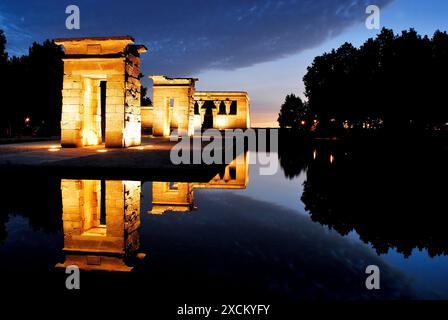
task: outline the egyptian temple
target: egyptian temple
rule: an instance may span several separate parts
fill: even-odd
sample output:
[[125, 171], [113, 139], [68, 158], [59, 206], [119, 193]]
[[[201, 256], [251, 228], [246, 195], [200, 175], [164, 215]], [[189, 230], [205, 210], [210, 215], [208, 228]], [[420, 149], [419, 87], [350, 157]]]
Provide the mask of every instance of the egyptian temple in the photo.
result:
[[128, 35], [122, 37], [94, 37], [55, 39], [56, 44], [63, 46], [65, 52], [64, 63], [62, 114], [61, 119], [61, 146], [66, 147], [79, 147], [103, 144], [108, 148], [121, 148], [141, 145], [141, 129], [151, 129], [153, 136], [169, 136], [175, 130], [180, 133], [191, 136], [206, 129], [214, 128], [219, 130], [230, 129], [245, 129], [250, 127], [250, 102], [248, 93], [241, 91], [196, 91], [197, 78], [179, 78], [156, 75], [149, 76], [153, 83], [153, 105], [141, 107], [141, 54], [148, 52], [145, 46], [134, 43], [134, 39]]

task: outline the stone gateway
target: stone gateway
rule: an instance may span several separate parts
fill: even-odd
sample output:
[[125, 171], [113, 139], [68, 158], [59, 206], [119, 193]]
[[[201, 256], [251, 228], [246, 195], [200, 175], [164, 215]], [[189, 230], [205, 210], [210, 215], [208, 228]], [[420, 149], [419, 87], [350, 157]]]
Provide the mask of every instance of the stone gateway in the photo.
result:
[[247, 92], [217, 91], [205, 92], [195, 91], [196, 78], [171, 78], [160, 75], [149, 76], [153, 82], [153, 106], [141, 107], [140, 54], [148, 51], [143, 45], [134, 44], [134, 39], [128, 35], [120, 37], [95, 37], [54, 39], [55, 43], [64, 47], [65, 52], [64, 65], [62, 113], [61, 118], [61, 146], [66, 147], [79, 147], [104, 144], [108, 148], [121, 148], [141, 145], [141, 128], [152, 129], [153, 136], [169, 136], [174, 128], [180, 133], [191, 135], [205, 129], [245, 129], [250, 127], [249, 97]]
[[56, 39], [54, 43], [64, 46], [65, 52], [64, 64], [63, 97], [61, 123], [61, 143], [63, 147], [74, 147], [103, 144], [107, 147], [126, 147], [140, 145], [141, 141], [140, 84], [140, 54], [148, 51], [143, 45], [135, 45], [132, 36], [120, 37], [86, 38]]
[[246, 129], [250, 127], [249, 99], [247, 92], [218, 91], [195, 91], [195, 85], [198, 80], [197, 78], [171, 78], [159, 75], [149, 76], [153, 81], [153, 106], [149, 107], [142, 107], [142, 126], [145, 128], [152, 128], [153, 135], [160, 136], [169, 136], [172, 129], [176, 129], [180, 132], [191, 135], [198, 131], [205, 129], [215, 128], [220, 130], [225, 129]]

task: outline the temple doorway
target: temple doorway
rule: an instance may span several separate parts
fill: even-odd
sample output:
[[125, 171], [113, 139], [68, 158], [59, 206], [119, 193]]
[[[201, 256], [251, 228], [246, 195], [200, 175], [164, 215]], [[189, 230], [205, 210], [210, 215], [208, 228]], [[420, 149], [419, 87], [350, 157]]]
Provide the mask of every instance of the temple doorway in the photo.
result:
[[105, 144], [106, 136], [106, 92], [107, 82], [105, 81], [100, 81], [100, 94], [101, 122], [101, 142]]

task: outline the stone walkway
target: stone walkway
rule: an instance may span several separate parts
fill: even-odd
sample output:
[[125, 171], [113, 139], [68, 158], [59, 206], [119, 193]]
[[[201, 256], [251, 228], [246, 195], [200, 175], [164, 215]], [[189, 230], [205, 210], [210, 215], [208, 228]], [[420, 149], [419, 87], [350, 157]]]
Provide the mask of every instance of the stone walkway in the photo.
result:
[[60, 175], [62, 177], [77, 177], [92, 178], [104, 177], [122, 179], [136, 179], [150, 176], [168, 181], [174, 178], [178, 181], [189, 181], [193, 179], [200, 179], [196, 181], [207, 181], [220, 166], [190, 165], [174, 165], [170, 159], [170, 151], [176, 142], [172, 142], [167, 138], [144, 137], [141, 146], [122, 149], [105, 149], [104, 145], [79, 148], [61, 148], [59, 141], [47, 141], [0, 145], [0, 174], [35, 174], [39, 173]]

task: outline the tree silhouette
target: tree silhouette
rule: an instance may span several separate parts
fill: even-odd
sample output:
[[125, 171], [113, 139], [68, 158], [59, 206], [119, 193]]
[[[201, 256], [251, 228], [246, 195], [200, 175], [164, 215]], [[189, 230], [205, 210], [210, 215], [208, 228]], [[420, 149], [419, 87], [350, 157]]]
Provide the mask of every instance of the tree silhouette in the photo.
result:
[[446, 77], [448, 70], [448, 34], [437, 30], [431, 40], [426, 36], [420, 36], [413, 28], [395, 36], [392, 30], [383, 29], [375, 39], [369, 39], [358, 49], [347, 43], [336, 49], [315, 58], [303, 79], [310, 112], [317, 116], [321, 128], [329, 127], [333, 122], [340, 126], [344, 123], [349, 123], [351, 128], [362, 127], [368, 124], [372, 126], [381, 123], [387, 130], [417, 130], [430, 129], [445, 124], [448, 120], [447, 107], [443, 93], [448, 84]]
[[[28, 55], [8, 59], [7, 55], [4, 51], [6, 40], [3, 34], [0, 30], [0, 92], [4, 104], [0, 135], [5, 136], [14, 136], [22, 134], [31, 135], [58, 135], [60, 131], [60, 120], [62, 100], [63, 54], [62, 49], [51, 41], [47, 40], [41, 44], [35, 43], [30, 47]], [[23, 93], [26, 86], [26, 94]]]
[[30, 93], [33, 98], [33, 102], [26, 100], [27, 106], [23, 105], [23, 110], [29, 113], [31, 119], [39, 128], [44, 135], [58, 135], [60, 132], [60, 121], [62, 102], [63, 64], [62, 60], [63, 54], [61, 47], [56, 45], [51, 40], [47, 40], [42, 44], [34, 43], [29, 50], [28, 56], [22, 57], [22, 62], [25, 66], [28, 78], [31, 82]]
[[433, 74], [434, 79], [432, 82], [434, 86], [433, 93], [427, 97], [429, 101], [425, 107], [429, 108], [427, 113], [428, 117], [428, 122], [435, 123], [442, 123], [448, 119], [448, 110], [446, 102], [446, 93], [447, 83], [446, 76], [448, 73], [448, 34], [445, 32], [436, 31], [431, 41], [432, 61], [431, 70], [435, 70]]
[[[5, 101], [7, 94], [6, 85], [7, 81], [8, 69], [8, 56], [6, 52], [6, 45], [7, 41], [5, 36], [3, 30], [0, 29], [0, 96], [3, 101]], [[4, 109], [4, 113], [2, 117], [0, 117], [0, 123], [1, 131], [0, 135], [6, 135], [9, 128], [9, 123], [8, 119], [9, 111], [7, 108], [2, 108]]]
[[8, 57], [6, 50], [6, 46], [7, 42], [6, 38], [4, 34], [4, 31], [0, 29], [0, 66], [2, 66], [6, 65]]
[[310, 159], [312, 157], [311, 140], [307, 135], [303, 135], [300, 131], [290, 131], [280, 130], [279, 135], [279, 143], [278, 154], [279, 162], [286, 178], [292, 179], [300, 175], [306, 169]]
[[147, 94], [147, 88], [143, 86], [141, 86], [141, 106], [148, 106], [152, 105], [152, 102], [150, 98], [146, 96]]
[[321, 140], [313, 142], [313, 145], [301, 144], [285, 150], [279, 149], [280, 164], [287, 176], [293, 177], [306, 167], [306, 179], [300, 197], [313, 221], [328, 226], [344, 236], [355, 230], [363, 241], [370, 244], [380, 253], [386, 253], [389, 249], [394, 248], [405, 256], [409, 256], [415, 248], [421, 249], [426, 248], [430, 256], [441, 255], [448, 255], [448, 236], [446, 232], [446, 225], [448, 218], [445, 214], [447, 207], [444, 187], [440, 187], [448, 177], [445, 169], [448, 158], [448, 153], [443, 141], [413, 141], [398, 144], [386, 139], [349, 139], [334, 141]]
[[290, 128], [295, 129], [300, 128], [305, 126], [308, 119], [308, 113], [306, 105], [302, 102], [301, 98], [294, 95], [295, 94], [290, 94], [286, 96], [286, 97], [284, 102], [281, 107], [278, 117], [278, 123], [281, 128]]

